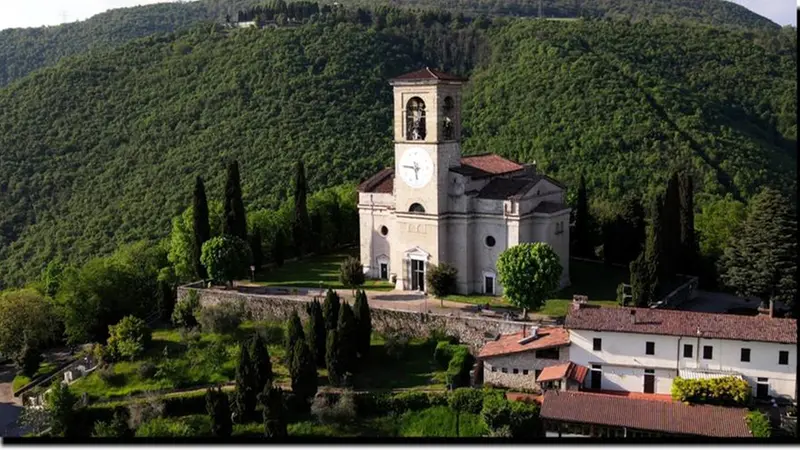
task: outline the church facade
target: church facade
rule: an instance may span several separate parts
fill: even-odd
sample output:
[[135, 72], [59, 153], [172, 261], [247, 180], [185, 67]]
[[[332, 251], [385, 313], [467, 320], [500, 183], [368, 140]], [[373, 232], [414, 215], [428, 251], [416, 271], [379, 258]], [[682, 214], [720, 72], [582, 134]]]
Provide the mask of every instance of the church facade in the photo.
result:
[[359, 185], [360, 255], [367, 277], [393, 281], [398, 290], [426, 291], [425, 275], [430, 266], [444, 261], [458, 269], [457, 292], [461, 294], [478, 293], [497, 296], [503, 292], [497, 278], [496, 261], [502, 251], [520, 243], [547, 242], [559, 256], [563, 269], [560, 283], [562, 287], [569, 284], [569, 225], [570, 209], [565, 203], [565, 187], [558, 181], [537, 172], [534, 165], [524, 165], [493, 154], [485, 154], [461, 157], [461, 87], [468, 80], [428, 68], [391, 79], [394, 93], [394, 165], [375, 174]]

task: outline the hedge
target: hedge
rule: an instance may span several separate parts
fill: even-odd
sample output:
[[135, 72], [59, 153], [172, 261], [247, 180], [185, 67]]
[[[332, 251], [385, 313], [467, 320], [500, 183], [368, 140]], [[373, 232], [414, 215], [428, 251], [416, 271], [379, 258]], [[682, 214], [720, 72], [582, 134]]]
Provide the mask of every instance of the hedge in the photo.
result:
[[755, 410], [748, 413], [746, 420], [753, 437], [766, 438], [771, 437], [771, 425], [766, 415], [758, 410]]
[[673, 399], [683, 402], [709, 404], [725, 406], [745, 406], [750, 403], [751, 388], [747, 381], [733, 376], [719, 378], [707, 379], [683, 379], [677, 376], [673, 381], [671, 392]]
[[474, 359], [466, 346], [458, 345], [453, 351], [453, 355], [449, 362], [446, 374], [448, 382], [453, 388], [469, 386], [470, 382], [470, 373], [474, 363]]

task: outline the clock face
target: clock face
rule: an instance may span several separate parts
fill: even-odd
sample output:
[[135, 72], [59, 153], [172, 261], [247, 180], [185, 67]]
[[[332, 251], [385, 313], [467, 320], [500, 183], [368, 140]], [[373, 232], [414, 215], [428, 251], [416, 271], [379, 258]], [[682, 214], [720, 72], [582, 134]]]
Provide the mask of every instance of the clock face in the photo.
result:
[[433, 162], [430, 156], [424, 149], [418, 148], [411, 148], [405, 152], [401, 158], [398, 169], [403, 180], [406, 184], [413, 188], [420, 188], [426, 185], [433, 175]]

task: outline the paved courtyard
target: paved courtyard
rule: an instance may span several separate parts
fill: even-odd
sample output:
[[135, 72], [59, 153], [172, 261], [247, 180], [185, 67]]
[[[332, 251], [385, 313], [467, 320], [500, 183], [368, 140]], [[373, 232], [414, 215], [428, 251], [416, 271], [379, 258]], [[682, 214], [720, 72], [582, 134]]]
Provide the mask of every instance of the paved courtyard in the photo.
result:
[[5, 437], [12, 436], [20, 436], [20, 430], [15, 426], [21, 410], [18, 400], [13, 397], [12, 382], [15, 373], [12, 364], [7, 364], [0, 367], [0, 435]]

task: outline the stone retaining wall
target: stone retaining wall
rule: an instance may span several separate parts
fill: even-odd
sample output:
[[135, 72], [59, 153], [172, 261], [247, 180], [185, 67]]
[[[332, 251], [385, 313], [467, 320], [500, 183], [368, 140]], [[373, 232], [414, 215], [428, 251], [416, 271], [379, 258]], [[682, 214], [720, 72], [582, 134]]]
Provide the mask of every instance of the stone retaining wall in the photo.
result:
[[[475, 352], [488, 340], [492, 340], [499, 334], [515, 333], [521, 331], [524, 326], [538, 326], [532, 322], [520, 322], [490, 319], [478, 317], [456, 316], [371, 307], [371, 315], [373, 330], [380, 332], [395, 330], [401, 330], [415, 337], [425, 338], [435, 331], [459, 338], [460, 342], [466, 344]], [[193, 284], [178, 287], [178, 300], [182, 299], [191, 291], [197, 291], [202, 306], [212, 305], [227, 302], [243, 302], [245, 309], [253, 320], [276, 321], [287, 321], [292, 312], [296, 310], [304, 322], [306, 318], [305, 304], [312, 298], [301, 296], [286, 296], [251, 294], [232, 290], [212, 289], [205, 289]]]

